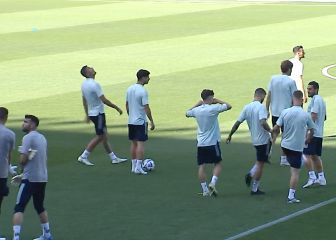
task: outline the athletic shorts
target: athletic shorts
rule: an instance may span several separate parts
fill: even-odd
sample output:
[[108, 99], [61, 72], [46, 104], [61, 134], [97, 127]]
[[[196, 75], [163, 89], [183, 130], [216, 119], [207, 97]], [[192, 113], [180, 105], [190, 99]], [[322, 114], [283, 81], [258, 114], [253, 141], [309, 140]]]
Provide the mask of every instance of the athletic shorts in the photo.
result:
[[282, 147], [282, 149], [286, 156], [287, 160], [292, 168], [300, 169], [302, 165], [302, 152], [295, 151], [288, 149]]
[[221, 155], [221, 151], [219, 142], [218, 141], [216, 145], [206, 146], [204, 146], [198, 147], [197, 152], [197, 161], [198, 165], [214, 163], [214, 164], [219, 163], [222, 159]]
[[257, 161], [263, 162], [267, 162], [268, 161], [271, 148], [272, 144], [271, 141], [267, 144], [261, 145], [257, 145], [253, 146], [256, 148], [256, 153]]
[[[272, 126], [274, 127], [275, 126], [277, 121], [279, 118], [280, 117], [272, 116]], [[284, 127], [282, 126], [280, 128], [282, 133], [284, 131]]]
[[138, 125], [128, 124], [128, 132], [129, 140], [134, 141], [139, 141], [143, 142], [148, 140], [148, 125], [149, 124], [145, 123], [142, 125]]
[[21, 212], [23, 213], [31, 197], [33, 197], [33, 203], [34, 207], [38, 214], [39, 214], [45, 211], [43, 204], [44, 204], [46, 182], [30, 182], [26, 179], [21, 182], [18, 193], [16, 201], [15, 210], [14, 208], [15, 213], [17, 212]]
[[323, 138], [317, 137], [313, 137], [313, 138], [310, 143], [309, 143], [307, 148], [304, 148], [303, 153], [306, 155], [314, 155], [321, 156], [322, 154], [322, 146]]
[[7, 178], [0, 178], [0, 197], [8, 196], [9, 192], [9, 189], [7, 185]]
[[90, 120], [93, 122], [95, 127], [96, 135], [104, 135], [105, 132], [106, 134], [106, 123], [105, 114], [103, 113], [98, 114], [100, 115], [94, 116], [89, 116]]

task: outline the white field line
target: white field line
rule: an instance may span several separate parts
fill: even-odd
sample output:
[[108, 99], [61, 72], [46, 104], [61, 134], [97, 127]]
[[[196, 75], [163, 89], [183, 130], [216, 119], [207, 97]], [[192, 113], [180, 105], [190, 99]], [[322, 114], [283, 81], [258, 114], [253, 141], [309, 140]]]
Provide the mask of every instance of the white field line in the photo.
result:
[[323, 75], [332, 79], [336, 80], [336, 76], [333, 76], [328, 73], [328, 70], [331, 68], [336, 67], [336, 64], [335, 64], [328, 66], [322, 69], [322, 73]]
[[317, 204], [312, 206], [296, 212], [286, 216], [270, 222], [251, 229], [246, 231], [230, 237], [223, 240], [235, 240], [244, 237], [262, 230], [270, 227], [277, 224], [288, 221], [289, 220], [296, 217], [312, 211], [322, 207], [330, 204], [336, 202], [336, 197], [333, 198], [328, 200]]

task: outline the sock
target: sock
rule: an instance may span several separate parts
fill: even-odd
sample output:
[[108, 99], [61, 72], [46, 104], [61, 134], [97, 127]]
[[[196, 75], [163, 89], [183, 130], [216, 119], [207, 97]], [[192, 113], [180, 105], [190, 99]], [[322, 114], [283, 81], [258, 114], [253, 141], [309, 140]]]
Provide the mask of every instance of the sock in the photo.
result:
[[289, 189], [288, 199], [292, 199], [295, 198], [295, 194], [296, 190], [292, 189]]
[[249, 172], [252, 177], [254, 176], [257, 169], [257, 165], [256, 164], [251, 168], [250, 172]]
[[14, 236], [13, 240], [19, 239], [20, 232], [21, 230], [21, 226], [19, 225], [14, 225], [13, 228]]
[[324, 172], [320, 172], [319, 174], [318, 172], [318, 178], [321, 179], [325, 179]]
[[108, 154], [111, 160], [113, 160], [117, 158], [117, 156], [113, 153], [115, 152], [112, 152]]
[[281, 158], [281, 161], [287, 161], [287, 157], [285, 156], [281, 156], [280, 160]]
[[88, 158], [88, 157], [90, 153], [90, 152], [85, 149], [81, 156], [83, 158]]
[[136, 160], [136, 169], [142, 169], [142, 160]]
[[209, 192], [206, 182], [202, 182], [201, 185], [203, 192]]
[[44, 237], [48, 238], [52, 235], [50, 233], [49, 222], [46, 223], [42, 224], [41, 225], [41, 226], [43, 234]]
[[316, 176], [314, 171], [309, 171], [308, 175], [309, 173], [309, 178], [315, 180], [316, 180]]
[[132, 172], [134, 172], [136, 168], [136, 165], [137, 159], [132, 159]]
[[252, 186], [252, 190], [253, 192], [257, 192], [260, 184], [260, 181], [254, 180], [253, 181]]
[[218, 179], [218, 177], [217, 176], [213, 176], [211, 182], [211, 184], [215, 185]]

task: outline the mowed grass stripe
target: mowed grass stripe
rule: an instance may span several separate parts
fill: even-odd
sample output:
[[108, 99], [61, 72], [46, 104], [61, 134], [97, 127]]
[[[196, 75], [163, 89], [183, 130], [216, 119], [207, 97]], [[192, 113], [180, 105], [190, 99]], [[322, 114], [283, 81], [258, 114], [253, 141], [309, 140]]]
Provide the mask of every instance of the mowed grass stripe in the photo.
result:
[[[179, 37], [183, 37], [207, 33], [237, 29], [245, 27], [249, 27], [282, 22], [322, 16], [335, 13], [336, 7], [326, 7], [304, 6], [294, 9], [292, 5], [286, 5], [282, 6], [282, 11], [278, 11], [279, 6], [257, 5], [245, 6], [223, 9], [189, 13], [178, 14], [166, 16], [145, 18], [85, 25], [52, 29], [35, 32], [23, 32], [2, 34], [0, 40], [0, 51], [2, 55], [0, 62], [10, 60], [36, 56], [77, 51], [96, 48], [110, 47], [143, 42], [160, 40]], [[286, 12], [286, 18], [283, 18], [283, 11]], [[307, 10], [310, 14], [306, 14]]]
[[[306, 49], [334, 44], [335, 33], [326, 31], [332, 29], [336, 20], [336, 15], [328, 16], [248, 28], [192, 36], [186, 37], [106, 48], [51, 55], [4, 62], [0, 65], [0, 69], [3, 74], [4, 78], [0, 83], [0, 89], [12, 89], [0, 95], [0, 101], [5, 103], [65, 93], [78, 88], [78, 70], [84, 64], [89, 64], [95, 66], [99, 73], [97, 77], [103, 85], [125, 82], [134, 78], [134, 70], [145, 67], [151, 70], [154, 76], [205, 67], [225, 63], [249, 59], [288, 52], [290, 47], [300, 43], [305, 45]], [[44, 89], [33, 95], [25, 94], [26, 89]], [[300, 35], [294, 38], [287, 38], [297, 33], [300, 28]], [[20, 69], [20, 75], [15, 71], [11, 69]]]
[[33, 27], [41, 30], [71, 26], [75, 26], [87, 24], [107, 22], [141, 18], [154, 17], [166, 15], [190, 12], [209, 10], [233, 7], [243, 5], [241, 4], [222, 4], [200, 3], [187, 3], [153, 2], [120, 2], [111, 4], [88, 6], [56, 9], [10, 13], [0, 14], [0, 34], [6, 33], [31, 31]]

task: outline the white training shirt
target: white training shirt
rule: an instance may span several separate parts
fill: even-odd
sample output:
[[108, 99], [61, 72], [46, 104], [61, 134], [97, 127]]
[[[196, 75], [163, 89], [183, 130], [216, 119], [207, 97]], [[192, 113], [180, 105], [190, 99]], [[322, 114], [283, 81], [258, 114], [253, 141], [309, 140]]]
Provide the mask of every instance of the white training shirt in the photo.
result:
[[127, 104], [128, 102], [129, 113], [128, 120], [128, 124], [137, 125], [142, 125], [147, 121], [145, 109], [145, 105], [149, 104], [148, 98], [148, 94], [146, 90], [143, 85], [137, 83], [132, 85], [127, 89], [126, 100]]
[[246, 120], [251, 134], [252, 143], [256, 146], [261, 145], [268, 144], [270, 141], [270, 136], [269, 132], [264, 129], [260, 122], [260, 120], [265, 119], [266, 121], [267, 117], [267, 111], [265, 106], [258, 101], [253, 101], [245, 106], [242, 111], [238, 119], [238, 121], [242, 123]]
[[83, 97], [85, 98], [87, 103], [88, 109], [88, 115], [91, 116], [97, 116], [101, 113], [104, 113], [104, 105], [100, 98], [103, 94], [102, 88], [101, 88], [100, 84], [93, 79], [92, 78], [88, 78], [83, 81], [81, 88]]
[[8, 176], [8, 167], [9, 169], [8, 156], [9, 152], [13, 150], [15, 147], [15, 133], [11, 130], [6, 127], [2, 124], [0, 124], [0, 178], [7, 178]]
[[290, 150], [302, 152], [305, 144], [305, 139], [307, 128], [310, 129], [315, 128], [315, 125], [312, 120], [309, 114], [303, 110], [301, 106], [294, 106], [284, 110], [281, 114], [279, 118], [276, 123], [279, 127], [284, 126], [284, 130], [282, 136], [281, 146]]
[[298, 90], [299, 90], [303, 92], [305, 90], [302, 88], [301, 81], [301, 77], [303, 74], [303, 68], [304, 68], [303, 64], [299, 59], [295, 58], [292, 58], [288, 60], [293, 63], [293, 65], [292, 72], [290, 78], [295, 81]]
[[272, 116], [279, 117], [281, 113], [284, 109], [289, 108], [292, 106], [292, 96], [293, 92], [297, 90], [297, 88], [294, 81], [291, 79], [286, 75], [274, 75], [272, 77], [267, 90], [271, 92], [271, 108]]
[[187, 111], [186, 116], [189, 117], [195, 117], [198, 125], [197, 140], [197, 146], [201, 147], [202, 146], [209, 146], [216, 145], [221, 139], [218, 118], [219, 113], [227, 110], [227, 104], [204, 104], [202, 105]]
[[314, 133], [314, 137], [317, 137], [322, 138], [323, 136], [324, 127], [324, 123], [326, 116], [326, 105], [322, 97], [318, 95], [314, 95], [308, 107], [307, 111], [310, 115], [312, 113], [316, 113], [317, 115], [317, 120], [315, 121], [315, 125], [316, 127]]

